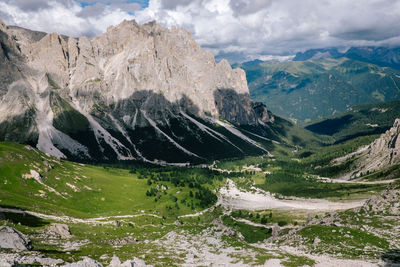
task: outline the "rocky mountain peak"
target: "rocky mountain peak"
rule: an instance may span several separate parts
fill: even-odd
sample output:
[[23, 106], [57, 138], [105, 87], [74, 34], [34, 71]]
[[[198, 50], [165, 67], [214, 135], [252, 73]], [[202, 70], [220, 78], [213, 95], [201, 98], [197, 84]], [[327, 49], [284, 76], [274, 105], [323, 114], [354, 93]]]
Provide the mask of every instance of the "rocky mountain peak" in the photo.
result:
[[[192, 146], [194, 142], [207, 142], [213, 139], [222, 144], [232, 146], [228, 137], [214, 133], [210, 127], [221, 119], [236, 125], [250, 125], [255, 128], [261, 123], [268, 122], [270, 118], [265, 108], [259, 107], [255, 111], [250, 100], [245, 73], [240, 69], [232, 69], [227, 60], [221, 60], [217, 65], [210, 51], [203, 50], [186, 30], [175, 27], [168, 29], [154, 22], [140, 25], [135, 21], [124, 21], [118, 25], [109, 27], [105, 33], [91, 38], [85, 36], [74, 38], [53, 33], [47, 34], [16, 27], [1, 27], [3, 55], [12, 52], [19, 57], [10, 57], [9, 66], [0, 69], [0, 90], [3, 94], [0, 108], [8, 111], [0, 115], [0, 139], [35, 144], [44, 152], [60, 157], [70, 156], [81, 158], [101, 157], [106, 160], [111, 158], [124, 159], [155, 158], [160, 151], [146, 153], [151, 142], [146, 141], [150, 136], [161, 145], [179, 150], [179, 160], [185, 160], [184, 155], [199, 159], [203, 157], [183, 145]], [[261, 152], [266, 152], [249, 138], [239, 137]], [[185, 143], [188, 136], [192, 136], [191, 142]], [[243, 152], [241, 148], [233, 146], [236, 151]], [[228, 132], [237, 134], [231, 128]], [[205, 133], [208, 137], [199, 139]]]
[[2, 32], [6, 31], [7, 27], [5, 23], [0, 19], [0, 31], [4, 31]]

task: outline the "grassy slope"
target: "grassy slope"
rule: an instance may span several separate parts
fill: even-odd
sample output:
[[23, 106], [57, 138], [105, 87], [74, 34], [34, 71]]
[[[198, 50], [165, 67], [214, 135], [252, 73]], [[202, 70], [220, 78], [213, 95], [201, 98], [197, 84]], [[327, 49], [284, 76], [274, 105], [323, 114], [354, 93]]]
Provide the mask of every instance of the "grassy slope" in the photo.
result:
[[[3, 222], [31, 236], [34, 249], [48, 257], [60, 258], [66, 261], [78, 261], [84, 256], [91, 257], [105, 264], [109, 263], [112, 255], [116, 255], [122, 260], [131, 259], [135, 256], [157, 266], [173, 266], [184, 262], [186, 252], [180, 249], [176, 250], [165, 245], [162, 241], [169, 232], [183, 233], [190, 241], [193, 237], [201, 238], [202, 232], [211, 228], [215, 219], [224, 215], [219, 207], [200, 216], [177, 219], [177, 215], [193, 213], [208, 206], [201, 205], [201, 200], [190, 196], [190, 190], [195, 195], [200, 191], [199, 184], [204, 188], [217, 188], [221, 182], [221, 177], [203, 169], [172, 168], [156, 169], [136, 168], [132, 171], [108, 167], [93, 166], [58, 160], [30, 147], [12, 143], [0, 143], [0, 175], [1, 183], [0, 192], [1, 206], [31, 210], [48, 214], [65, 215], [83, 218], [118, 215], [151, 213], [161, 216], [157, 217], [145, 215], [132, 218], [120, 219], [120, 226], [82, 223], [68, 223], [73, 236], [70, 240], [52, 239], [46, 236], [46, 227], [55, 221], [22, 214], [4, 213], [7, 220]], [[274, 258], [282, 259], [285, 266], [298, 266], [314, 262], [306, 257], [292, 255], [284, 252], [252, 247], [248, 243], [261, 241], [270, 236], [271, 229], [261, 227], [250, 227], [243, 223], [236, 223], [227, 218], [223, 221], [237, 233], [241, 233], [243, 237], [227, 235], [222, 236], [223, 247], [234, 247], [236, 251], [231, 257], [246, 264], [264, 264], [266, 260]], [[22, 174], [28, 173], [32, 168], [42, 174], [42, 181], [64, 195], [66, 199], [49, 191], [33, 179], [23, 179]], [[146, 192], [158, 184], [168, 186], [166, 193], [162, 192], [156, 203], [155, 198], [146, 196]], [[82, 247], [66, 252], [63, 246], [69, 242], [83, 242]], [[137, 240], [120, 245], [114, 245], [121, 240], [125, 240], [128, 235]], [[185, 185], [172, 179], [161, 181], [167, 177], [179, 177], [181, 181], [185, 181]], [[76, 192], [65, 183], [75, 185], [80, 190]], [[52, 169], [45, 170], [47, 163], [52, 165]], [[193, 209], [189, 204], [192, 200], [195, 204]], [[40, 197], [40, 190], [46, 193]], [[176, 203], [171, 195], [176, 198]]]
[[390, 101], [392, 102], [374, 103], [364, 104], [355, 106], [348, 111], [305, 125], [305, 128], [315, 133], [319, 134], [328, 135], [334, 138], [338, 143], [360, 136], [382, 133], [392, 127], [395, 119], [400, 117], [400, 101]]
[[[317, 175], [324, 177], [335, 177], [348, 170], [351, 166], [347, 164], [336, 166], [329, 165], [331, 160], [348, 154], [356, 150], [361, 146], [368, 144], [378, 136], [374, 135], [372, 136], [365, 136], [356, 138], [343, 143], [324, 147], [318, 147], [293, 151], [288, 150], [275, 158], [259, 157], [253, 157], [232, 161], [222, 161], [216, 163], [216, 167], [223, 169], [228, 169], [238, 171], [244, 170], [246, 166], [254, 165], [262, 169], [263, 172], [259, 172], [251, 171], [252, 174], [243, 174], [247, 179], [235, 179], [239, 186], [245, 189], [250, 189], [249, 180], [255, 182], [256, 186], [271, 192], [289, 196], [337, 199], [360, 198], [365, 198], [372, 194], [376, 194], [385, 188], [385, 185], [340, 184], [338, 183], [327, 183], [319, 181], [314, 177]], [[396, 178], [396, 169], [389, 171], [385, 170], [365, 177], [365, 179], [374, 180], [381, 180], [382, 176]], [[263, 174], [264, 170], [271, 174]]]
[[[2, 181], [0, 190], [1, 206], [14, 206], [25, 209], [54, 214], [63, 214], [78, 217], [93, 217], [106, 215], [137, 214], [143, 212], [169, 216], [176, 216], [192, 212], [192, 208], [182, 204], [182, 201], [193, 201], [195, 209], [202, 209], [199, 199], [189, 196], [190, 191], [196, 193], [199, 189], [186, 186], [175, 186], [169, 181], [158, 182], [168, 187], [155, 202], [154, 197], [146, 197], [146, 191], [156, 186], [156, 182], [149, 186], [146, 175], [142, 175], [139, 180], [137, 173], [131, 173], [127, 170], [78, 164], [66, 161], [58, 161], [35, 149], [29, 150], [21, 145], [10, 143], [0, 143], [0, 177]], [[64, 196], [64, 198], [49, 191], [33, 179], [23, 179], [22, 175], [30, 172], [30, 170], [37, 170], [42, 176], [42, 182], [51, 187]], [[45, 172], [44, 160], [55, 167]], [[195, 174], [201, 178], [207, 174], [200, 172]], [[39, 190], [45, 191], [45, 196], [40, 196]], [[71, 184], [77, 188], [77, 192], [67, 184]], [[178, 202], [179, 209], [174, 208]], [[213, 188], [213, 182], [208, 187]], [[190, 177], [195, 176], [191, 173]], [[174, 195], [176, 199], [170, 196]]]

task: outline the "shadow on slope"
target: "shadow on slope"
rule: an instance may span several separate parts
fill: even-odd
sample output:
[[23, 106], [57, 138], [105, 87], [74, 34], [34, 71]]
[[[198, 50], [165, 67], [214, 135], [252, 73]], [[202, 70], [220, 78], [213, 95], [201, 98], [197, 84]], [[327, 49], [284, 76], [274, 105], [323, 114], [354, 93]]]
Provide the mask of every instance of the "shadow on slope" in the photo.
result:
[[26, 213], [21, 209], [13, 206], [9, 206], [1, 205], [0, 207], [2, 208], [9, 209], [18, 210], [22, 211], [20, 213], [6, 212], [0, 212], [0, 215], [1, 213], [3, 218], [0, 219], [1, 220], [7, 220], [13, 223], [14, 224], [20, 224], [25, 226], [34, 227], [41, 227], [49, 224], [49, 223], [40, 218]]
[[[168, 162], [187, 162], [198, 163], [210, 160], [264, 154], [266, 149], [270, 150], [274, 149], [272, 142], [266, 139], [255, 142], [250, 141], [253, 137], [241, 129], [242, 126], [250, 125], [254, 128], [266, 128], [257, 132], [264, 137], [279, 139], [278, 135], [266, 127], [257, 122], [257, 115], [252, 108], [248, 95], [238, 94], [232, 89], [218, 89], [215, 94], [217, 105], [222, 120], [230, 121], [223, 125], [219, 124], [208, 114], [203, 114], [198, 107], [184, 94], [179, 100], [172, 102], [168, 101], [163, 94], [150, 91], [137, 91], [128, 98], [108, 105], [101, 98], [98, 105], [93, 106], [90, 116], [114, 139], [106, 141], [108, 137], [98, 133], [91, 127], [86, 126], [90, 124], [84, 116], [75, 110], [71, 110], [71, 106], [67, 104], [66, 100], [57, 100], [57, 114], [53, 123], [55, 127], [87, 147], [92, 158], [99, 162], [113, 162], [118, 161], [118, 154], [127, 157], [131, 156], [139, 160], [144, 159], [152, 161], [161, 160]], [[65, 152], [71, 158], [75, 158], [71, 153]], [[64, 153], [66, 148], [60, 148]], [[76, 127], [82, 125], [78, 131]], [[237, 132], [232, 131], [233, 127]]]
[[393, 249], [386, 252], [385, 252], [381, 255], [381, 259], [384, 261], [385, 265], [384, 265], [385, 267], [400, 266], [400, 249]]

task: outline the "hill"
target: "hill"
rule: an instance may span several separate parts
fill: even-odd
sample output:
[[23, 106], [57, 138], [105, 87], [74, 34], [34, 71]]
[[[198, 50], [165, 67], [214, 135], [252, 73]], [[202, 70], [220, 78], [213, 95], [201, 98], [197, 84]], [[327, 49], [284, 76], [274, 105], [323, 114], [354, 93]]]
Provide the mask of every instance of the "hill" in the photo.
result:
[[363, 104], [352, 107], [348, 111], [313, 122], [305, 125], [305, 129], [309, 130], [317, 134], [332, 136], [337, 144], [347, 140], [360, 136], [385, 133], [384, 132], [393, 126], [395, 119], [399, 117], [400, 105], [400, 101], [390, 101], [392, 102], [375, 103]]
[[396, 69], [400, 69], [400, 47], [370, 47], [352, 47], [348, 49], [344, 52], [340, 52], [338, 48], [313, 49], [302, 52], [297, 53], [293, 60], [294, 61], [303, 61], [311, 59], [326, 58], [335, 58], [346, 57], [355, 60], [371, 63], [379, 66], [386, 67], [391, 67]]
[[278, 62], [265, 62], [253, 64], [243, 64], [237, 65], [245, 70], [249, 85], [250, 95], [253, 100], [263, 102], [272, 112], [294, 120], [301, 124], [345, 111], [350, 107], [361, 103], [378, 102], [396, 100], [400, 98], [400, 71], [393, 69], [346, 58], [321, 58], [302, 61]]

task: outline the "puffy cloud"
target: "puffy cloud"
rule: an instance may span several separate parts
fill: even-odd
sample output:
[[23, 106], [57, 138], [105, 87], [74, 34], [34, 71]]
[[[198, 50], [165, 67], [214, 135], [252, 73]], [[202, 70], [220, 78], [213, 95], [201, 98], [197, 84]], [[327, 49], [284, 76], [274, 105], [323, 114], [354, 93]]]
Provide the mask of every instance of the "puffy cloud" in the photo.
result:
[[305, 49], [336, 46], [373, 45], [400, 45], [400, 27], [396, 27], [400, 19], [400, 1], [396, 0], [301, 0], [195, 0], [191, 1], [181, 0], [151, 0], [148, 8], [141, 11], [136, 15], [140, 22], [145, 22], [149, 20], [156, 20], [168, 26], [177, 25], [182, 26], [189, 30], [203, 47], [210, 49], [218, 57], [227, 57], [232, 61], [236, 61], [255, 58], [267, 58], [271, 55], [289, 55]]
[[15, 1], [10, 0], [6, 0], [5, 2], [11, 4], [11, 3], [20, 8], [21, 10], [26, 11], [35, 11], [46, 8], [49, 8], [47, 1], [43, 0], [13, 0]]
[[88, 0], [80, 2], [73, 0], [5, 0], [0, 2], [0, 17], [6, 24], [19, 26], [35, 30], [49, 32], [55, 32], [71, 36], [78, 36], [85, 35], [92, 36], [104, 32], [108, 26], [117, 24], [126, 19], [134, 19], [133, 13], [141, 8], [141, 4], [145, 4], [144, 0], [133, 1], [125, 0], [116, 0], [108, 1], [102, 0], [98, 1]]
[[400, 29], [397, 25], [400, 20], [400, 1], [396, 0], [232, 0], [150, 0], [147, 7], [147, 0], [2, 0], [0, 4], [0, 16], [6, 23], [48, 32], [57, 32], [72, 36], [100, 34], [109, 26], [117, 24], [124, 19], [135, 19], [142, 23], [155, 20], [166, 26], [176, 25], [186, 28], [202, 46], [215, 54], [217, 58], [226, 57], [232, 62], [257, 58], [270, 58], [278, 55], [287, 56], [308, 49], [334, 46], [343, 47], [362, 45], [400, 45]]

